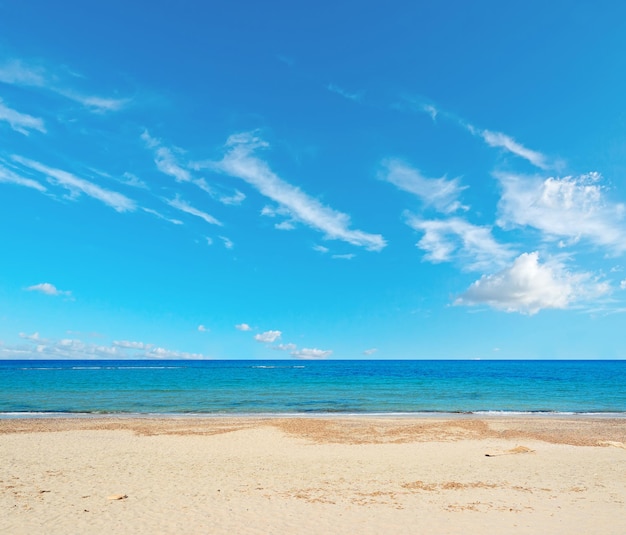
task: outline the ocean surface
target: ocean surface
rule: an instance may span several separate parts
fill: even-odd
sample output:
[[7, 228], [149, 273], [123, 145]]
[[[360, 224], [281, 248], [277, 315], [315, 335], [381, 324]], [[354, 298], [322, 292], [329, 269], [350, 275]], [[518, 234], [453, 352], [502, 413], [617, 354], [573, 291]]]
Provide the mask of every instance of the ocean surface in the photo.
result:
[[6, 361], [0, 361], [0, 417], [32, 416], [58, 414], [310, 414], [487, 413], [548, 413], [617, 414], [626, 417], [626, 361], [234, 361]]

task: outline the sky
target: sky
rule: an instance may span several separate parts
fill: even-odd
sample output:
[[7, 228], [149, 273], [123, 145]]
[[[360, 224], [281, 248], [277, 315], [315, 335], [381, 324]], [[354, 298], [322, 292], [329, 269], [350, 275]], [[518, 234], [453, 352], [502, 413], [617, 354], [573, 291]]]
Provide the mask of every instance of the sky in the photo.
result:
[[0, 1], [0, 358], [170, 359], [626, 359], [626, 4], [619, 1], [335, 1], [157, 0], [86, 2], [79, 0]]

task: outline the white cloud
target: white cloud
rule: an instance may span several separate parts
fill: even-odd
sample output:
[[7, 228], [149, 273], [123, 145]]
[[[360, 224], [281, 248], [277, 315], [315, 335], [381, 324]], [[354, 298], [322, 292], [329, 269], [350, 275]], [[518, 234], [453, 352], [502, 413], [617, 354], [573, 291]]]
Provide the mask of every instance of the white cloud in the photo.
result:
[[8, 122], [12, 129], [24, 135], [29, 135], [30, 130], [36, 130], [42, 133], [47, 133], [42, 119], [18, 112], [4, 105], [2, 99], [0, 99], [0, 121], [4, 121]]
[[500, 132], [495, 132], [487, 130], [477, 130], [470, 126], [471, 133], [478, 133], [489, 146], [498, 148], [502, 148], [513, 154], [525, 159], [537, 167], [543, 169], [548, 169], [554, 166], [548, 162], [547, 157], [541, 153], [527, 148], [522, 145], [509, 136]]
[[377, 352], [379, 350], [376, 348], [372, 348], [363, 351], [363, 354], [367, 356], [370, 356]]
[[11, 85], [26, 86], [41, 88], [55, 93], [80, 104], [92, 111], [100, 113], [110, 111], [117, 111], [126, 105], [129, 101], [129, 99], [106, 98], [92, 95], [87, 95], [62, 84], [58, 82], [58, 76], [48, 74], [42, 67], [27, 65], [19, 60], [13, 60], [0, 66], [0, 81]]
[[620, 285], [619, 285], [622, 290], [626, 289], [626, 279], [625, 279], [621, 281], [620, 280]]
[[324, 350], [313, 348], [302, 348], [304, 349], [293, 351], [291, 355], [296, 358], [306, 360], [317, 360], [324, 359], [328, 357], [332, 354], [332, 350]]
[[26, 339], [32, 341], [39, 342], [43, 339], [40, 338], [39, 332], [35, 332], [31, 335], [29, 335], [25, 333], [19, 333], [19, 337], [23, 339]]
[[320, 245], [315, 245], [311, 248], [314, 250], [321, 253], [325, 254], [329, 252], [329, 250], [327, 247]]
[[218, 236], [222, 241], [226, 249], [231, 249], [234, 247], [234, 243], [228, 238], [224, 236]]
[[181, 225], [184, 223], [183, 222], [177, 219], [168, 218], [157, 211], [152, 209], [146, 208], [142, 208], [142, 210], [158, 218], [173, 224], [176, 225]]
[[35, 180], [28, 178], [23, 177], [17, 174], [11, 170], [1, 165], [0, 166], [0, 183], [10, 183], [22, 186], [31, 188], [43, 193], [47, 190], [43, 185]]
[[15, 155], [11, 158], [22, 165], [45, 175], [51, 184], [63, 187], [69, 191], [72, 197], [78, 197], [81, 193], [98, 200], [111, 207], [119, 212], [133, 211], [137, 208], [135, 202], [127, 197], [117, 192], [105, 189], [93, 183], [78, 177], [68, 172], [62, 170], [49, 167], [38, 162]]
[[411, 193], [419, 197], [426, 205], [431, 206], [442, 213], [448, 213], [467, 208], [460, 203], [458, 199], [461, 193], [466, 187], [460, 186], [458, 179], [449, 180], [445, 177], [437, 178], [428, 178], [423, 176], [420, 171], [398, 160], [388, 159], [382, 162], [383, 169], [379, 174], [379, 178], [394, 185], [401, 190]]
[[199, 326], [198, 324], [197, 330], [200, 332], [207, 332], [210, 330], [204, 325], [200, 324]]
[[148, 131], [144, 131], [141, 135], [141, 139], [145, 142], [147, 147], [154, 150], [155, 157], [154, 161], [159, 171], [174, 178], [178, 182], [192, 182], [192, 176], [189, 171], [179, 165], [171, 149], [164, 147], [158, 139], [151, 136]]
[[31, 67], [24, 65], [20, 60], [13, 60], [0, 66], [0, 82], [13, 85], [43, 87], [46, 83], [46, 79], [44, 75], [43, 69], [36, 67]]
[[149, 189], [147, 184], [134, 174], [129, 172], [125, 172], [122, 176], [120, 182], [126, 185], [142, 189]]
[[284, 181], [271, 171], [266, 162], [254, 156], [255, 149], [268, 147], [267, 143], [250, 133], [231, 135], [226, 144], [227, 151], [221, 162], [211, 162], [200, 164], [242, 179], [257, 189], [260, 193], [276, 202], [295, 220], [323, 232], [328, 239], [337, 239], [371, 250], [379, 251], [387, 244], [382, 236], [351, 229], [349, 216], [324, 205], [317, 200], [309, 196], [296, 187]]
[[235, 328], [241, 331], [249, 331], [253, 329], [249, 325], [245, 323], [243, 323], [235, 325]]
[[567, 238], [574, 243], [583, 237], [596, 245], [607, 247], [618, 253], [626, 251], [626, 227], [624, 219], [626, 208], [623, 203], [614, 203], [606, 199], [599, 174], [593, 173], [577, 176], [568, 176], [561, 178], [549, 178], [531, 177], [509, 173], [495, 173], [503, 189], [498, 208], [499, 212], [498, 224], [505, 229], [515, 225], [532, 227], [542, 231], [547, 239]]
[[416, 245], [426, 252], [425, 259], [434, 263], [445, 262], [455, 260], [462, 262], [464, 269], [473, 270], [481, 270], [503, 265], [511, 259], [514, 253], [508, 245], [500, 244], [493, 238], [490, 227], [474, 225], [460, 218], [454, 218], [446, 220], [424, 220], [407, 213], [407, 224], [414, 229], [425, 234]]
[[295, 344], [291, 343], [286, 343], [288, 344], [280, 344], [273, 346], [271, 346], [271, 349], [275, 350], [284, 351], [294, 351], [298, 348]]
[[219, 199], [220, 202], [226, 205], [237, 205], [241, 204], [246, 197], [244, 193], [240, 192], [239, 190], [235, 190], [234, 194], [229, 196], [225, 195], [220, 196]]
[[165, 202], [170, 205], [170, 206], [188, 214], [193, 215], [202, 219], [207, 223], [215, 225], [222, 226], [221, 222], [212, 216], [204, 212], [193, 207], [189, 204], [178, 197], [172, 200], [165, 199]]
[[331, 257], [331, 258], [336, 259], [349, 260], [353, 259], [356, 255], [351, 253], [347, 253], [349, 254], [333, 254]]
[[473, 305], [486, 304], [496, 309], [532, 315], [543, 309], [565, 309], [575, 302], [595, 298], [607, 293], [610, 289], [607, 283], [599, 281], [587, 273], [570, 273], [560, 263], [540, 264], [538, 252], [522, 254], [508, 267], [493, 275], [486, 275], [474, 283], [455, 301], [455, 305]]
[[46, 294], [47, 295], [56, 296], [63, 295], [70, 296], [72, 292], [68, 291], [63, 291], [56, 288], [53, 284], [47, 283], [40, 283], [26, 288], [27, 291], [34, 291]]
[[331, 83], [326, 86], [329, 91], [339, 95], [349, 100], [360, 102], [363, 98], [363, 93], [361, 92], [353, 93], [346, 90], [336, 85]]
[[143, 342], [121, 340], [123, 341], [113, 341], [112, 346], [128, 349], [139, 350], [144, 350], [152, 348], [154, 344], [147, 344]]
[[272, 343], [281, 337], [282, 332], [277, 330], [271, 330], [255, 335], [254, 337], [256, 341], [264, 343]]

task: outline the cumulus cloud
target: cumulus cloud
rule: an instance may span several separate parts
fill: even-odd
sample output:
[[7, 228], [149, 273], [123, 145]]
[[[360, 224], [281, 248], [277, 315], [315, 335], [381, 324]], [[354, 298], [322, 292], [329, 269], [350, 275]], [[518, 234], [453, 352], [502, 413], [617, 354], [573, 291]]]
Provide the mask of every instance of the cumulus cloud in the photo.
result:
[[30, 286], [25, 289], [28, 291], [33, 291], [42, 293], [47, 295], [56, 296], [64, 295], [68, 296], [72, 295], [70, 291], [65, 291], [57, 289], [53, 284], [47, 283], [42, 283]]
[[264, 343], [272, 343], [281, 337], [282, 332], [277, 330], [271, 330], [255, 335], [254, 337], [256, 341]]
[[136, 208], [136, 203], [132, 200], [124, 195], [101, 187], [91, 182], [76, 176], [63, 170], [52, 168], [38, 162], [15, 155], [11, 158], [16, 162], [23, 166], [38, 172], [47, 177], [48, 182], [54, 185], [67, 189], [70, 193], [70, 198], [75, 198], [83, 194], [100, 201], [119, 212], [134, 211]]
[[235, 325], [235, 328], [241, 331], [249, 331], [253, 329], [249, 325], [245, 323], [243, 323]]
[[466, 187], [460, 185], [457, 178], [449, 180], [445, 177], [437, 178], [428, 178], [423, 176], [419, 170], [395, 159], [386, 159], [382, 164], [383, 168], [379, 174], [379, 178], [394, 185], [401, 190], [411, 193], [419, 197], [427, 206], [431, 206], [440, 212], [448, 213], [467, 208], [460, 203], [459, 196]]
[[328, 357], [332, 354], [332, 350], [323, 350], [315, 348], [302, 348], [304, 349], [294, 351], [290, 354], [295, 358], [306, 360], [319, 360], [324, 359]]
[[253, 154], [257, 149], [269, 147], [267, 143], [251, 133], [244, 133], [230, 136], [226, 145], [226, 153], [220, 162], [206, 162], [198, 165], [206, 166], [223, 173], [240, 178], [255, 188], [263, 195], [273, 200], [294, 220], [309, 226], [324, 233], [326, 238], [340, 240], [378, 252], [387, 244], [382, 236], [351, 229], [349, 216], [324, 205], [317, 200], [309, 196], [298, 188], [286, 182], [276, 175], [265, 162]]
[[46, 134], [46, 131], [43, 120], [27, 114], [21, 113], [4, 105], [2, 99], [0, 99], [0, 121], [6, 121], [13, 130], [28, 136], [31, 130], [35, 130]]
[[608, 284], [598, 280], [587, 273], [570, 273], [560, 263], [540, 264], [538, 252], [522, 254], [508, 267], [495, 274], [484, 276], [473, 284], [455, 301], [455, 305], [473, 305], [486, 304], [496, 309], [532, 315], [543, 309], [564, 309], [576, 302], [606, 294], [609, 290]]
[[446, 262], [454, 260], [460, 261], [466, 270], [482, 270], [506, 264], [512, 257], [514, 253], [508, 245], [498, 243], [493, 237], [489, 227], [474, 225], [460, 218], [453, 218], [446, 220], [424, 220], [407, 213], [407, 224], [414, 229], [424, 234], [416, 246], [426, 252], [425, 259], [434, 263]]
[[617, 253], [626, 252], [626, 226], [625, 222], [626, 206], [621, 203], [613, 203], [607, 199], [598, 173], [591, 173], [578, 176], [568, 176], [561, 178], [549, 178], [531, 177], [509, 173], [495, 173], [502, 187], [502, 195], [498, 207], [499, 213], [498, 224], [504, 228], [516, 226], [526, 226], [538, 229], [549, 239], [565, 238], [572, 242], [585, 238], [595, 245], [607, 247]]
[[198, 324], [197, 330], [200, 332], [207, 332], [210, 330], [204, 325], [200, 324], [199, 326]]
[[222, 223], [214, 217], [207, 213], [197, 209], [181, 199], [177, 196], [176, 198], [171, 200], [165, 199], [165, 202], [172, 207], [181, 211], [189, 214], [199, 218], [210, 224], [222, 226]]

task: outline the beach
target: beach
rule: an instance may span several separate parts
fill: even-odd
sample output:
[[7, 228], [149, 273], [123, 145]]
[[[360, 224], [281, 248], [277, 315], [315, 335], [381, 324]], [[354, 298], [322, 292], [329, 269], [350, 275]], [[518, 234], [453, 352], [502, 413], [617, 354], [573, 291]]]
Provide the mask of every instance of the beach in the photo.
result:
[[445, 418], [343, 417], [272, 417], [134, 418], [120, 417], [0, 419], [0, 532], [15, 534], [152, 533], [175, 534], [225, 533], [292, 534], [330, 533], [531, 534], [541, 533], [626, 534], [626, 419], [602, 417], [455, 417]]

